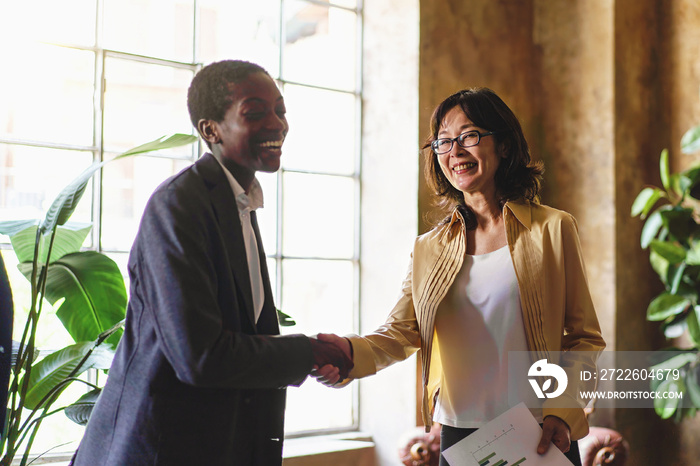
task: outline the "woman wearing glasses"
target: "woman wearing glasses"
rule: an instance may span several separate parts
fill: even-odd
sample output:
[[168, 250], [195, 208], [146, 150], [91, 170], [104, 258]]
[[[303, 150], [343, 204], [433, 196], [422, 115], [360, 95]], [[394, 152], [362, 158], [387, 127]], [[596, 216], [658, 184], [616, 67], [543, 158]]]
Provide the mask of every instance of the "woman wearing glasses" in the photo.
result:
[[[538, 204], [542, 165], [531, 161], [528, 145], [516, 116], [493, 91], [481, 87], [457, 92], [438, 105], [431, 119], [431, 132], [425, 147], [425, 176], [439, 206], [448, 216], [416, 241], [408, 274], [403, 284], [400, 298], [384, 325], [370, 335], [341, 338], [328, 334], [319, 337], [343, 345], [355, 362], [349, 380], [371, 375], [421, 349], [422, 355], [423, 419], [427, 428], [434, 422], [442, 424], [441, 447], [442, 451], [509, 409], [507, 354], [512, 351], [527, 351], [544, 358], [552, 352], [584, 351], [586, 355], [601, 351], [605, 346], [588, 288], [575, 220], [568, 213]], [[547, 399], [540, 408], [530, 409], [544, 427], [538, 450], [542, 455], [552, 441], [575, 464], [581, 464], [576, 441], [588, 432], [587, 420], [573, 390], [568, 390], [555, 409]], [[319, 375], [319, 381], [332, 386], [346, 385], [333, 370]]]

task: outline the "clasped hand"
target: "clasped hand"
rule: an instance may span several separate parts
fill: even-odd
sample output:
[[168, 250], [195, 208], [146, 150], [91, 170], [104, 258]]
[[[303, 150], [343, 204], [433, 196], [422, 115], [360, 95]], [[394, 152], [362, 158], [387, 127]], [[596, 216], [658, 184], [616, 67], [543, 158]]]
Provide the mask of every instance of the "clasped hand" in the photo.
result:
[[314, 367], [311, 373], [319, 382], [327, 386], [333, 386], [348, 377], [349, 373], [354, 366], [350, 342], [346, 339], [333, 334], [318, 334], [315, 338], [311, 338], [312, 348], [314, 355]]

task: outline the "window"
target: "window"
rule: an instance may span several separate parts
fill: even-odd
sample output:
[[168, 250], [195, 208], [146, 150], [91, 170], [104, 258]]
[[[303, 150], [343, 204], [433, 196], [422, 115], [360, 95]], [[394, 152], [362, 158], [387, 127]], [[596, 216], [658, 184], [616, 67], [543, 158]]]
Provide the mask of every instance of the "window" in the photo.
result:
[[[220, 59], [241, 58], [261, 64], [278, 80], [286, 100], [291, 130], [284, 148], [283, 165], [279, 173], [259, 176], [265, 192], [265, 206], [259, 217], [277, 305], [296, 320], [297, 325], [283, 331], [306, 334], [329, 330], [341, 334], [357, 330], [359, 310], [359, 259], [361, 72], [361, 9], [356, 0], [317, 1], [313, 0], [166, 0], [42, 0], [38, 2], [4, 2], [0, 8], [0, 41], [13, 47], [2, 47], [2, 61], [17, 65], [0, 76], [0, 219], [41, 218], [60, 189], [94, 160], [106, 160], [131, 147], [173, 132], [193, 133], [186, 108], [186, 89], [200, 66]], [[125, 270], [128, 255], [146, 200], [161, 181], [195, 161], [203, 149], [194, 145], [168, 152], [130, 158], [107, 165], [99, 177], [95, 177], [72, 220], [93, 223], [93, 231], [83, 247], [107, 253]], [[310, 383], [289, 390], [286, 431], [291, 435], [320, 429], [339, 430], [357, 427], [357, 390], [331, 390]], [[83, 430], [59, 414], [46, 420], [34, 449], [39, 452], [80, 437]], [[29, 283], [17, 272], [7, 237], [0, 237], [0, 248], [9, 271], [18, 314], [28, 307]], [[62, 346], [70, 341], [58, 322], [45, 315], [42, 346]]]

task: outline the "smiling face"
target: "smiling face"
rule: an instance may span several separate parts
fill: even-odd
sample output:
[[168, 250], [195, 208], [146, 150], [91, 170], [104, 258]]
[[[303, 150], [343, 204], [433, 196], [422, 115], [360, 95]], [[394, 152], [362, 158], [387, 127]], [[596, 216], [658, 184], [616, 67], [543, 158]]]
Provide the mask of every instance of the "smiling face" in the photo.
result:
[[[502, 157], [497, 154], [494, 136], [486, 136], [481, 138], [478, 145], [465, 148], [455, 142], [451, 150], [444, 154], [436, 155], [443, 173], [452, 186], [463, 193], [467, 197], [473, 195], [483, 195], [490, 199], [494, 198], [496, 194], [496, 185], [495, 176]], [[447, 112], [441, 123], [437, 138], [456, 138], [463, 132], [476, 130], [483, 134], [488, 131], [475, 125], [466, 115], [459, 104]]]
[[203, 137], [208, 141], [213, 152], [232, 173], [246, 191], [256, 171], [274, 172], [279, 169], [283, 143], [289, 127], [285, 116], [286, 110], [283, 98], [274, 81], [266, 73], [253, 73], [241, 82], [228, 84], [233, 100], [222, 121], [200, 120], [198, 127]]

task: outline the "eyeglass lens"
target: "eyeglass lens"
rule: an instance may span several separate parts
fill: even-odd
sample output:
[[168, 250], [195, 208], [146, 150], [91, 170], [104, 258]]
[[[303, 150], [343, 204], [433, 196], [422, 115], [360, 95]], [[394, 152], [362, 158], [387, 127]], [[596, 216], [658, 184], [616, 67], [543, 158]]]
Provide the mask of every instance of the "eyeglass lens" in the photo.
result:
[[[473, 146], [478, 144], [480, 139], [480, 134], [476, 131], [468, 131], [460, 134], [456, 139], [459, 145], [464, 148]], [[455, 140], [448, 138], [442, 138], [434, 141], [432, 147], [435, 152], [439, 154], [443, 154], [449, 152], [452, 148]]]

